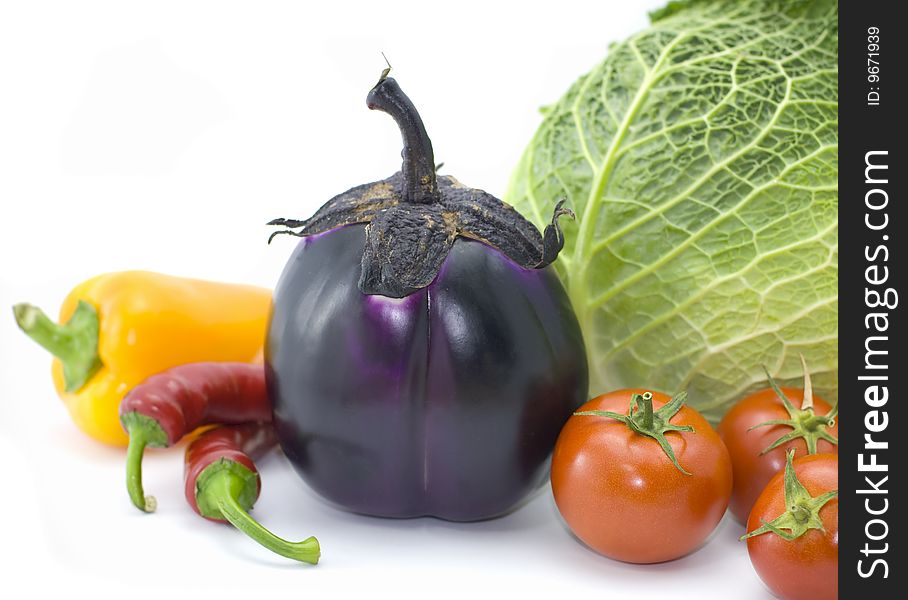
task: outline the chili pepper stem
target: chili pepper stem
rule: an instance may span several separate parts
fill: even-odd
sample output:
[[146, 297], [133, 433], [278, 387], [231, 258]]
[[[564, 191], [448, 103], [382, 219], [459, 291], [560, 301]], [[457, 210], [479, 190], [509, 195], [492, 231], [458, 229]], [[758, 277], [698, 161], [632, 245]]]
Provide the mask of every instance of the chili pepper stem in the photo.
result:
[[154, 496], [145, 496], [142, 481], [142, 462], [145, 446], [160, 447], [169, 446], [166, 434], [158, 422], [151, 418], [134, 412], [129, 412], [121, 416], [121, 421], [129, 436], [126, 460], [126, 479], [127, 489], [131, 500], [136, 507], [145, 512], [152, 512], [156, 510], [157, 502]]
[[39, 307], [26, 303], [16, 304], [13, 308], [14, 316], [19, 327], [31, 338], [62, 362], [64, 374], [66, 392], [76, 392], [87, 382], [102, 365], [98, 353], [99, 321], [96, 309], [90, 304], [84, 301], [79, 301], [73, 315], [65, 324], [61, 325], [51, 320]]
[[215, 505], [223, 518], [245, 534], [269, 550], [287, 558], [316, 565], [320, 557], [320, 548], [318, 540], [314, 537], [310, 537], [300, 542], [290, 542], [273, 534], [250, 516], [239, 500], [247, 483], [241, 476], [229, 469], [218, 469], [205, 480], [204, 488], [199, 489], [198, 493], [206, 495]]
[[155, 496], [146, 496], [143, 491], [141, 466], [144, 450], [147, 444], [146, 436], [140, 431], [135, 431], [130, 434], [126, 460], [127, 468], [127, 488], [130, 498], [135, 506], [145, 512], [155, 512], [157, 503]]

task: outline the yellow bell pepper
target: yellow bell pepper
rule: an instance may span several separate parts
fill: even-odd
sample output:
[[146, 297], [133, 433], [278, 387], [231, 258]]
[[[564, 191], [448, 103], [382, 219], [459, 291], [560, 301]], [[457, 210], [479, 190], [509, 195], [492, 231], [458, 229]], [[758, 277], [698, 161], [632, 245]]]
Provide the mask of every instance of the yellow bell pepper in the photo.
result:
[[53, 322], [38, 308], [28, 304], [14, 306], [15, 317], [21, 329], [55, 356], [52, 367], [53, 383], [77, 426], [93, 438], [108, 444], [126, 446], [129, 439], [119, 420], [119, 403], [130, 389], [151, 375], [181, 364], [205, 361], [252, 361], [261, 359], [271, 298], [270, 289], [181, 278], [144, 271], [128, 271], [100, 275], [75, 287], [64, 300], [60, 312], [60, 324]]

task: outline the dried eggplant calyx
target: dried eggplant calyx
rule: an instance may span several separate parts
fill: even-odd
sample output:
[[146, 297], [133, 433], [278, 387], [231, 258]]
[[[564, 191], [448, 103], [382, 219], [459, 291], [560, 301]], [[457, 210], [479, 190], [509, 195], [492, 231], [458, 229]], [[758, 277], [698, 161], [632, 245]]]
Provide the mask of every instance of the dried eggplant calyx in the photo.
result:
[[368, 108], [389, 113], [399, 126], [403, 137], [402, 169], [387, 179], [355, 187], [331, 199], [307, 220], [275, 219], [268, 224], [288, 228], [272, 233], [306, 237], [351, 224], [365, 224], [366, 239], [359, 288], [365, 294], [401, 298], [427, 286], [434, 280], [456, 239], [462, 237], [479, 241], [501, 252], [514, 262], [527, 269], [544, 268], [556, 259], [564, 244], [564, 237], [558, 225], [559, 216], [575, 214], [560, 201], [556, 206], [550, 223], [542, 234], [515, 209], [488, 193], [465, 186], [451, 176], [437, 176], [432, 145], [418, 112], [394, 79], [383, 75], [367, 96]]

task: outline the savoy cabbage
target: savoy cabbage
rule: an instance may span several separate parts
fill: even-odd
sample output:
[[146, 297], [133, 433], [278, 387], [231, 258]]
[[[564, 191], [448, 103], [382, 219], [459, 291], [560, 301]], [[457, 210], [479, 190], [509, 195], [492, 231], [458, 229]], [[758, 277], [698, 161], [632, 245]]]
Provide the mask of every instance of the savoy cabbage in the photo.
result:
[[766, 384], [763, 364], [784, 383], [801, 384], [801, 352], [812, 370], [814, 388], [829, 401], [837, 399], [837, 4], [833, 1], [694, 1], [673, 3], [653, 15], [652, 27], [610, 48], [606, 60], [576, 82], [556, 104], [544, 110], [544, 119], [513, 175], [506, 200], [541, 227], [560, 198], [566, 198], [579, 219], [564, 223], [567, 244], [556, 265], [574, 305], [587, 342], [593, 394], [624, 386], [643, 386], [668, 392], [686, 389], [693, 405], [715, 420], [740, 396]]

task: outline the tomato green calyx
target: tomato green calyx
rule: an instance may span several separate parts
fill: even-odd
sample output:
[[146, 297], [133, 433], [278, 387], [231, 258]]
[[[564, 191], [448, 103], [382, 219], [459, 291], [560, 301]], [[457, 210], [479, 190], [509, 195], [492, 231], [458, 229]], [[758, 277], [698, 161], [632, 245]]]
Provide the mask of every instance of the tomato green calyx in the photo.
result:
[[799, 438], [803, 438], [807, 446], [808, 454], [816, 454], [818, 441], [822, 439], [834, 445], [838, 444], [838, 439], [826, 430], [834, 426], [838, 411], [838, 404], [837, 400], [829, 412], [823, 415], [816, 415], [813, 404], [812, 384], [806, 362], [802, 354], [801, 359], [804, 375], [804, 393], [801, 408], [796, 408], [784, 393], [764, 365], [769, 384], [773, 390], [780, 399], [789, 415], [789, 419], [774, 419], [753, 426], [749, 430], [765, 426], [780, 425], [790, 427], [791, 431], [780, 437], [762, 451], [761, 455], [765, 454], [784, 444]]
[[834, 490], [813, 498], [798, 479], [792, 464], [795, 452], [791, 448], [786, 455], [786, 464], [784, 474], [784, 492], [785, 502], [788, 509], [781, 515], [769, 522], [763, 522], [762, 526], [746, 534], [739, 539], [743, 541], [749, 538], [771, 532], [781, 537], [787, 541], [791, 541], [801, 536], [811, 529], [825, 531], [819, 513], [823, 506], [838, 495], [838, 490]]
[[683, 406], [687, 396], [686, 392], [682, 392], [676, 395], [667, 403], [657, 410], [653, 411], [652, 392], [632, 395], [628, 414], [624, 415], [610, 411], [593, 410], [575, 412], [574, 415], [585, 416], [602, 416], [621, 421], [636, 433], [652, 438], [658, 442], [660, 446], [676, 468], [686, 475], [691, 475], [679, 463], [664, 434], [669, 431], [695, 433], [694, 427], [687, 425], [681, 426], [670, 423], [670, 419], [678, 413]]

